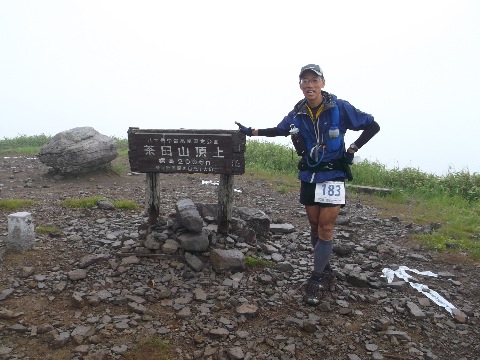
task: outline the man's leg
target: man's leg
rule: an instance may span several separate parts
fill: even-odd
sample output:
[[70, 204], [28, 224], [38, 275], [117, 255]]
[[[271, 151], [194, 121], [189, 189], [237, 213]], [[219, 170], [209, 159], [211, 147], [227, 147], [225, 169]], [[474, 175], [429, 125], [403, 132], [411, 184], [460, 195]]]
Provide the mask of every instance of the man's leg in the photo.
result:
[[312, 248], [315, 248], [317, 242], [319, 237], [318, 236], [318, 228], [320, 211], [320, 207], [317, 205], [313, 205], [311, 206], [305, 206], [306, 211], [308, 220], [310, 225], [310, 233]]
[[329, 259], [332, 252], [333, 242], [333, 235], [334, 225], [340, 211], [340, 206], [333, 207], [320, 207], [318, 219], [318, 229], [319, 239], [314, 249], [314, 273], [322, 273], [329, 263]]
[[317, 205], [305, 207], [310, 226], [310, 232], [312, 245], [314, 249], [314, 271], [320, 273], [324, 270], [332, 270], [328, 261], [332, 248], [333, 233], [334, 225], [340, 211], [340, 206], [330, 207], [321, 207]]
[[318, 234], [316, 243], [314, 249], [314, 268], [311, 276], [307, 284], [306, 303], [313, 305], [317, 305], [324, 293], [331, 285], [333, 281], [333, 274], [329, 263], [329, 259], [332, 252], [332, 248], [333, 232], [335, 221], [340, 211], [340, 206], [330, 207], [322, 207], [316, 206], [306, 206], [307, 216], [309, 220], [311, 228], [312, 244], [316, 233]]

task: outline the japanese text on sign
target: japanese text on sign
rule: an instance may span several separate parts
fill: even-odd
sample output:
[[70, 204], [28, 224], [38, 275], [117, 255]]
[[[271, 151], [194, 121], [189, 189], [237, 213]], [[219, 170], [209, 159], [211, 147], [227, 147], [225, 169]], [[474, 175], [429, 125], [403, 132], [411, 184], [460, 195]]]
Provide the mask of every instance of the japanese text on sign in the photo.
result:
[[160, 134], [137, 133], [134, 137], [136, 151], [134, 156], [141, 167], [146, 168], [145, 172], [162, 172], [166, 173], [181, 172], [191, 173], [195, 172], [212, 173], [233, 173], [243, 171], [244, 163], [243, 158], [233, 154], [232, 145], [232, 139], [231, 135], [217, 134], [159, 133]]

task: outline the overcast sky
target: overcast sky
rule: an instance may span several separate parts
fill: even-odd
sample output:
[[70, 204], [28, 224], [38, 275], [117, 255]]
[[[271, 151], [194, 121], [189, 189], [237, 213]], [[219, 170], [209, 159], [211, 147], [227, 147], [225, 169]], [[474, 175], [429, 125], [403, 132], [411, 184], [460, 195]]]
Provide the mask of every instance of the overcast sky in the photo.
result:
[[[157, 129], [236, 129], [235, 121], [257, 128], [276, 126], [302, 96], [298, 83], [298, 72], [306, 63], [317, 63], [323, 68], [326, 81], [325, 89], [375, 117], [382, 131], [357, 153], [361, 158], [379, 162], [389, 167], [413, 167], [425, 172], [442, 175], [450, 171], [480, 172], [478, 150], [480, 123], [480, 7], [475, 0], [420, 0], [386, 1], [381, 0], [243, 1], [124, 1], [114, 0], [50, 1], [0, 0], [0, 139], [23, 135], [54, 134], [78, 126], [91, 126], [103, 134], [125, 138], [129, 127]], [[360, 133], [349, 132], [346, 143], [354, 141]], [[288, 138], [281, 138], [280, 143], [289, 144]]]

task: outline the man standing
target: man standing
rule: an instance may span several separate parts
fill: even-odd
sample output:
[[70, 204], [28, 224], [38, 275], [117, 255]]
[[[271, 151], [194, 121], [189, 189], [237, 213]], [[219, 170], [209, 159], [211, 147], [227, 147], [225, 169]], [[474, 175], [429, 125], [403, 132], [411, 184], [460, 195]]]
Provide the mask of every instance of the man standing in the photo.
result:
[[[311, 243], [314, 249], [313, 269], [308, 280], [304, 299], [308, 305], [318, 305], [332, 285], [335, 277], [329, 262], [333, 247], [334, 225], [341, 208], [345, 205], [345, 180], [351, 177], [348, 165], [356, 152], [381, 129], [372, 116], [358, 110], [349, 103], [323, 90], [325, 83], [323, 72], [317, 64], [309, 64], [301, 68], [299, 76], [299, 84], [304, 96], [275, 128], [255, 129], [238, 124], [240, 131], [248, 136], [291, 136], [297, 153], [300, 157], [298, 177], [301, 183], [300, 190], [300, 203], [304, 205], [310, 226]], [[362, 131], [358, 139], [346, 149], [344, 137], [347, 130]]]

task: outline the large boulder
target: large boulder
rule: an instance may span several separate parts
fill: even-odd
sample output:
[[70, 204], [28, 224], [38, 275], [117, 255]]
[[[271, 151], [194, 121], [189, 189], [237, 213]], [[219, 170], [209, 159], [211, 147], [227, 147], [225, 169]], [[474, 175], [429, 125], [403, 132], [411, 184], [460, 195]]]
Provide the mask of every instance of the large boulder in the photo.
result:
[[50, 167], [57, 173], [70, 174], [76, 174], [85, 173], [102, 167], [108, 164], [118, 156], [116, 141], [109, 137], [100, 133], [91, 127], [77, 127], [57, 134], [46, 144], [41, 148], [38, 157], [41, 162]]

